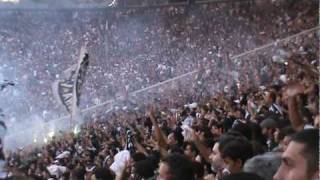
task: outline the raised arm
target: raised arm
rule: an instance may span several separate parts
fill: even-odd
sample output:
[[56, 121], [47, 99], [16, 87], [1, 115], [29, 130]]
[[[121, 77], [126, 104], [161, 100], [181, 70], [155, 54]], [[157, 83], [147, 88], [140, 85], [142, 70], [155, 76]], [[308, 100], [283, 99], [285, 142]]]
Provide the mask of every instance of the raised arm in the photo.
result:
[[156, 140], [158, 143], [160, 147], [167, 147], [168, 143], [167, 145], [167, 139], [162, 132], [155, 117], [154, 113], [154, 109], [152, 107], [150, 111], [149, 110], [149, 115], [154, 128], [155, 128], [155, 134]]
[[299, 110], [300, 109], [299, 104], [297, 100], [298, 99], [298, 95], [303, 93], [304, 91], [304, 87], [300, 84], [296, 84], [288, 87], [285, 91], [284, 95], [288, 100], [288, 113], [290, 121], [294, 130], [296, 131], [300, 131], [304, 129], [304, 127], [305, 123], [304, 123]]
[[201, 155], [204, 159], [207, 162], [211, 164], [212, 163], [209, 157], [211, 153], [211, 151], [201, 142], [197, 133], [195, 132], [192, 133], [192, 137], [191, 139], [193, 143], [194, 143], [196, 147], [199, 151]]

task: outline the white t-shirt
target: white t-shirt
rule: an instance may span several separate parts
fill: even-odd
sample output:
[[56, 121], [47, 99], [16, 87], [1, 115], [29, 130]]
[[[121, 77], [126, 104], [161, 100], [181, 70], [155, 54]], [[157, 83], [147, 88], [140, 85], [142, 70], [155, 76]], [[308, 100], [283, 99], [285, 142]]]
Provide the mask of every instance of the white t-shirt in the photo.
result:
[[314, 126], [313, 126], [309, 124], [305, 124], [304, 127], [304, 129], [314, 129]]
[[188, 116], [183, 122], [183, 124], [188, 126], [192, 126], [194, 118], [193, 118], [190, 116]]
[[62, 166], [54, 164], [47, 167], [48, 172], [49, 170], [50, 175], [54, 176], [58, 178], [62, 175], [67, 172], [67, 168], [64, 166]]

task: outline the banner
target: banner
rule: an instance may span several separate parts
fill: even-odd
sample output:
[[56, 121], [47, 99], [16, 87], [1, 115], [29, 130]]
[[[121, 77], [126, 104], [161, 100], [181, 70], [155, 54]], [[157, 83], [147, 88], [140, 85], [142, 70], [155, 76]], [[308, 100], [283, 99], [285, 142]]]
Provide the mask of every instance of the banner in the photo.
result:
[[83, 82], [84, 82], [89, 63], [89, 56], [85, 48], [83, 47], [82, 46], [79, 58], [78, 63], [71, 66], [71, 67], [64, 71], [61, 77], [53, 83], [53, 93], [56, 98], [62, 105], [66, 107], [67, 110], [71, 115], [74, 118], [78, 110], [78, 107], [80, 103], [81, 89]]

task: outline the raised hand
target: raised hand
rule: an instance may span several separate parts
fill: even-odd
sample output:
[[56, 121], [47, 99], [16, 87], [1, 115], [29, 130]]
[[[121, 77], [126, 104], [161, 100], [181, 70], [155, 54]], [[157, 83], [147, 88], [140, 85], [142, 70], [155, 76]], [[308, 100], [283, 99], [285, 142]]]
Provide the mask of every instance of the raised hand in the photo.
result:
[[303, 94], [305, 90], [305, 88], [302, 84], [298, 83], [293, 84], [289, 85], [288, 85], [284, 91], [283, 96], [286, 97], [293, 97], [299, 94]]

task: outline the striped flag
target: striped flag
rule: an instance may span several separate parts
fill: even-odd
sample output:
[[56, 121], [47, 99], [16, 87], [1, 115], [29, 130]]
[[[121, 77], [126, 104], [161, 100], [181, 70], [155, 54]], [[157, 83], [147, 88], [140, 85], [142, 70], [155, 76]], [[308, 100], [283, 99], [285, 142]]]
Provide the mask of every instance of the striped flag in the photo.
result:
[[78, 62], [63, 72], [62, 76], [53, 83], [53, 93], [56, 98], [62, 105], [66, 107], [67, 111], [71, 114], [72, 117], [75, 117], [76, 113], [77, 113], [80, 102], [81, 88], [85, 78], [86, 73], [89, 63], [89, 56], [84, 46], [83, 48], [82, 46]]

